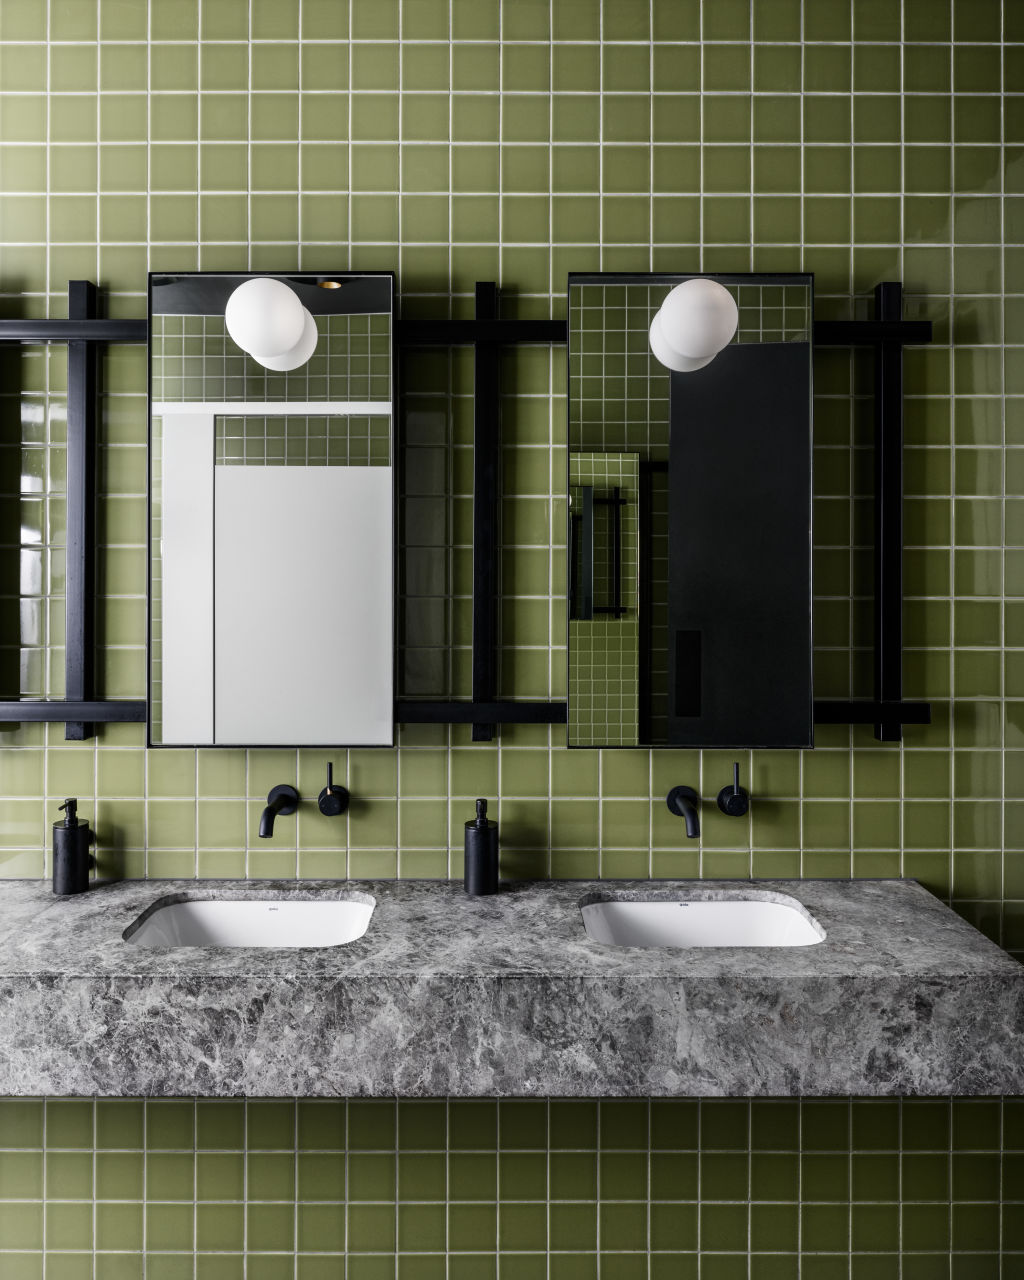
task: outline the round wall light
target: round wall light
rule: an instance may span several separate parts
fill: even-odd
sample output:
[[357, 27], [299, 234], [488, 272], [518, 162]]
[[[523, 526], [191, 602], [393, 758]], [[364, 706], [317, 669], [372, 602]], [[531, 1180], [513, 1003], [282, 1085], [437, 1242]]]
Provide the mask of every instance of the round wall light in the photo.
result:
[[244, 282], [231, 293], [225, 308], [225, 322], [229, 335], [237, 345], [266, 367], [285, 370], [296, 368], [308, 360], [316, 345], [318, 335], [315, 322], [294, 291], [282, 281], [269, 277], [257, 277]]
[[302, 335], [294, 347], [278, 356], [270, 356], [253, 354], [253, 358], [266, 368], [276, 371], [288, 371], [298, 368], [309, 360], [315, 350], [318, 339], [318, 331], [314, 318], [307, 309], [303, 307], [304, 323]]
[[696, 278], [684, 282], [670, 291], [652, 322], [650, 329], [650, 344], [653, 355], [664, 365], [675, 372], [692, 372], [706, 366], [731, 340], [738, 326], [738, 307], [730, 291], [717, 282], [706, 278]]

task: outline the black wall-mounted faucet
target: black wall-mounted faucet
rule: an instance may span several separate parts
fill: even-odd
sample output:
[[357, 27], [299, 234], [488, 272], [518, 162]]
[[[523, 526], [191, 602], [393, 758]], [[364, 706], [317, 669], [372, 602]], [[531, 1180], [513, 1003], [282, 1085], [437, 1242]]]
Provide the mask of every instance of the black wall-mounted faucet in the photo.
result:
[[718, 808], [728, 816], [744, 816], [749, 810], [749, 797], [747, 791], [739, 784], [739, 762], [733, 765], [733, 785], [724, 787], [719, 793], [717, 799]]
[[666, 799], [669, 810], [675, 815], [684, 819], [687, 838], [697, 838], [700, 833], [700, 827], [698, 811], [699, 799], [698, 793], [692, 788], [685, 786], [675, 786], [669, 793]]
[[274, 787], [269, 793], [267, 799], [267, 805], [264, 809], [261, 816], [258, 833], [260, 838], [272, 838], [274, 831], [274, 823], [277, 815], [290, 815], [296, 811], [300, 798], [298, 791], [292, 786], [285, 784]]
[[333, 762], [327, 762], [327, 785], [320, 793], [318, 799], [318, 807], [320, 812], [326, 816], [339, 816], [347, 810], [350, 798], [350, 792], [343, 786], [334, 784], [333, 777]]

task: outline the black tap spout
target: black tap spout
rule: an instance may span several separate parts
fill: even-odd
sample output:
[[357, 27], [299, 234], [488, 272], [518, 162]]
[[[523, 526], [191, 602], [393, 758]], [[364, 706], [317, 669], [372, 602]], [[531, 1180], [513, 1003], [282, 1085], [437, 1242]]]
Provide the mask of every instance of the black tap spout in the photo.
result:
[[269, 838], [273, 836], [275, 819], [278, 814], [287, 815], [295, 813], [300, 797], [296, 789], [289, 785], [283, 784], [274, 787], [267, 796], [267, 805], [262, 812], [258, 832], [260, 838]]
[[671, 812], [685, 821], [686, 832], [687, 838], [697, 838], [700, 833], [700, 827], [698, 811], [699, 797], [696, 791], [686, 786], [676, 786], [669, 793], [667, 797], [667, 806]]

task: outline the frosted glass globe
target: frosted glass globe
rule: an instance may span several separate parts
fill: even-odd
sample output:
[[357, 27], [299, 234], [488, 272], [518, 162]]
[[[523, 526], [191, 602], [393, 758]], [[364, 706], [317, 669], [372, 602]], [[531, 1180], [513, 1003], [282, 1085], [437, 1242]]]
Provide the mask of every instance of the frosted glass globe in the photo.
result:
[[662, 314], [660, 310], [655, 316], [650, 327], [649, 338], [652, 352], [658, 361], [671, 370], [677, 372], [692, 372], [708, 364], [714, 357], [713, 355], [696, 359], [684, 356], [672, 349], [665, 340], [662, 328]]
[[717, 282], [709, 279], [691, 279], [673, 288], [663, 302], [660, 312], [662, 338], [674, 352], [692, 359], [712, 358], [731, 341], [738, 324], [738, 307], [730, 291]]
[[242, 283], [231, 293], [225, 308], [225, 320], [228, 333], [236, 344], [250, 354], [262, 356], [280, 356], [294, 348], [302, 338], [304, 327], [304, 309], [298, 296], [287, 284], [269, 277], [258, 277]]
[[290, 371], [306, 363], [312, 355], [318, 342], [318, 330], [313, 317], [307, 309], [303, 308], [304, 322], [303, 332], [297, 344], [289, 350], [279, 356], [265, 356], [253, 354], [253, 358], [264, 367], [276, 371]]

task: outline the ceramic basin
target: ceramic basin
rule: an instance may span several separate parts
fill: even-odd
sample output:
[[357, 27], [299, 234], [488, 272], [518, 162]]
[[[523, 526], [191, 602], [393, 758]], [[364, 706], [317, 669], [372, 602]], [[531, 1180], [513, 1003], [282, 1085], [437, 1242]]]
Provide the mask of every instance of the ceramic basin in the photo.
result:
[[742, 896], [713, 900], [699, 898], [655, 901], [617, 900], [592, 901], [582, 906], [584, 925], [590, 939], [608, 946], [700, 948], [713, 947], [788, 947], [814, 945], [824, 940], [824, 931], [795, 899], [770, 898], [749, 893]]
[[262, 899], [213, 899], [178, 901], [156, 906], [142, 915], [123, 934], [129, 944], [159, 948], [190, 947], [307, 948], [339, 946], [358, 939], [365, 933], [375, 905], [371, 898], [362, 899], [300, 900]]

